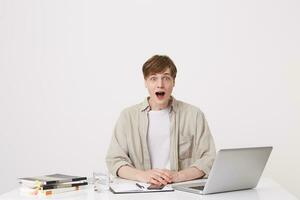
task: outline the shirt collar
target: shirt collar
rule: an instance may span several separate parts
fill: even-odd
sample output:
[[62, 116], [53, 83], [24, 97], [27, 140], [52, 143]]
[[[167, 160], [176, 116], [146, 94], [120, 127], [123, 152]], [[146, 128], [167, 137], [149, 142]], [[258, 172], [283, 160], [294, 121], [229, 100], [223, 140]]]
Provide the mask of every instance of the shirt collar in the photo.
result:
[[[145, 111], [148, 112], [152, 109], [151, 108], [149, 104], [149, 101], [148, 101], [150, 97], [146, 97], [148, 98], [145, 98], [143, 102], [139, 105], [141, 105], [140, 108], [141, 112]], [[172, 95], [170, 101], [170, 112], [174, 111], [175, 113], [177, 110], [177, 102], [176, 100]]]

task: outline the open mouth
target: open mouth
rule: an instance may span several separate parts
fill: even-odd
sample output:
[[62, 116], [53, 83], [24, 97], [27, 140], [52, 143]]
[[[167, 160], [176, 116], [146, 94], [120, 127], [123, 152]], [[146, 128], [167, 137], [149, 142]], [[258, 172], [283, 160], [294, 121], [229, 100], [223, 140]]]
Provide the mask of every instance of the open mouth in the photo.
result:
[[166, 92], [155, 92], [156, 96], [160, 99], [162, 99], [164, 97], [165, 93]]

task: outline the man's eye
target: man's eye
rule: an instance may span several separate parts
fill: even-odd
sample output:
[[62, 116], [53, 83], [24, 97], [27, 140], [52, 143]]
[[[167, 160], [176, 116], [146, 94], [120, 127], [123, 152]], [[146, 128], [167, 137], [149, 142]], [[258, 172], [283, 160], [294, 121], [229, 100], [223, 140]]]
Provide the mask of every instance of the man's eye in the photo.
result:
[[150, 80], [152, 81], [154, 81], [158, 78], [154, 77], [151, 77]]

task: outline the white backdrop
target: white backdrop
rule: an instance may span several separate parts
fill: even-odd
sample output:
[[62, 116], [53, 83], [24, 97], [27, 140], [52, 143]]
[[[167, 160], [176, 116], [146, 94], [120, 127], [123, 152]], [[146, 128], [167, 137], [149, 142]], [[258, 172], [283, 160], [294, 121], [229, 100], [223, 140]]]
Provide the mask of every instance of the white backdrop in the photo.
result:
[[0, 0], [0, 163], [0, 194], [17, 186], [16, 177], [40, 175], [57, 172], [91, 176], [92, 171], [105, 171], [104, 159], [114, 125], [122, 109], [143, 100], [147, 93], [144, 87], [141, 67], [145, 60], [156, 53], [169, 55], [178, 67], [178, 75], [174, 92], [176, 98], [200, 107], [206, 115], [218, 149], [223, 148], [268, 145], [275, 146], [264, 174], [271, 177], [300, 198], [299, 180], [300, 176], [299, 145], [300, 117], [300, 0], [261, 0], [243, 1], [237, 0], [219, 1], [129, 0], [125, 1], [75, 0]]

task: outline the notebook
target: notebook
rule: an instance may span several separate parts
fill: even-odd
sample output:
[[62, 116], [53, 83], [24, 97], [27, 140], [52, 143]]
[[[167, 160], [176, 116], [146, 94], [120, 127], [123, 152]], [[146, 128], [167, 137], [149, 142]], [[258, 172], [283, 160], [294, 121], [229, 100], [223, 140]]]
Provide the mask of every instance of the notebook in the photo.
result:
[[171, 187], [167, 185], [165, 186], [161, 189], [149, 189], [147, 188], [151, 185], [150, 184], [137, 182], [139, 183], [131, 182], [123, 182], [119, 183], [112, 183], [110, 186], [110, 190], [115, 194], [135, 193], [139, 193], [158, 192], [170, 192], [175, 190]]

